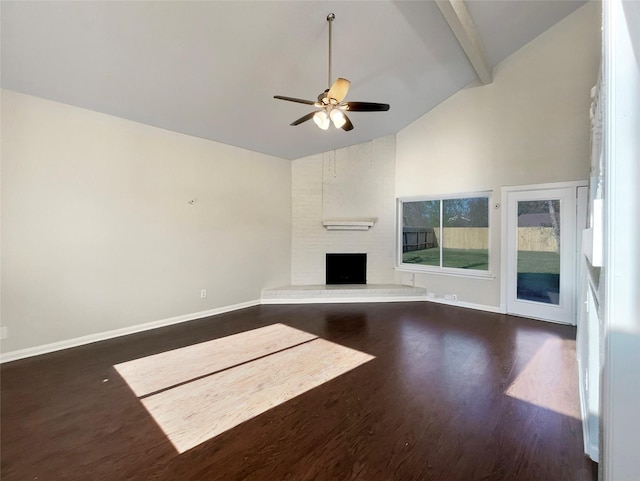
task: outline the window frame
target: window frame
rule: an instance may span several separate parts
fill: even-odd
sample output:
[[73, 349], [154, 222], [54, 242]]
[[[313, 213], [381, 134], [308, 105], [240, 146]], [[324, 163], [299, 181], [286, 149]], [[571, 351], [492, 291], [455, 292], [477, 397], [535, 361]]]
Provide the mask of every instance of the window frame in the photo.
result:
[[[396, 269], [402, 271], [416, 272], [443, 275], [491, 279], [495, 278], [491, 269], [492, 252], [491, 213], [493, 191], [477, 191], [451, 194], [398, 197], [396, 201], [396, 242], [395, 249]], [[484, 270], [449, 267], [443, 267], [443, 245], [440, 241], [440, 266], [435, 266], [407, 263], [403, 262], [403, 205], [409, 202], [436, 201], [440, 202], [440, 239], [443, 239], [443, 202], [447, 200], [456, 199], [475, 198], [487, 198], [488, 207], [487, 212], [488, 246], [488, 269]]]

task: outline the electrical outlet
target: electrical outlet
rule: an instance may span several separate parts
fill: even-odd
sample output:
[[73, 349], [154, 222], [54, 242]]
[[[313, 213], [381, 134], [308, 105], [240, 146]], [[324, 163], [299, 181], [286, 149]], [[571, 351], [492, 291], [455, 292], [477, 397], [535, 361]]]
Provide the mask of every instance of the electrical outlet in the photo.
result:
[[451, 296], [451, 300], [453, 301], [457, 301], [457, 296], [458, 295], [454, 294], [452, 295]]
[[436, 297], [435, 293], [431, 292], [427, 293], [428, 298], [432, 298], [432, 299]]
[[457, 301], [457, 295], [453, 294], [449, 295], [445, 295], [444, 298], [446, 300], [453, 301]]
[[8, 338], [8, 327], [4, 326], [2, 327], [0, 327], [0, 339], [4, 339]]
[[200, 297], [202, 298], [206, 298], [207, 297], [207, 293], [206, 289], [202, 289], [200, 293]]

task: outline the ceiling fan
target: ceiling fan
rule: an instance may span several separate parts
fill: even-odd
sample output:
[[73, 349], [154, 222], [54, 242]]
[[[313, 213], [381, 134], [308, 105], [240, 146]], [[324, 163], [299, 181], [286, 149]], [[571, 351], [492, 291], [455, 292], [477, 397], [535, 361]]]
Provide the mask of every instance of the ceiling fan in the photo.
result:
[[329, 26], [329, 49], [328, 88], [319, 94], [316, 101], [276, 95], [275, 99], [283, 100], [315, 106], [321, 110], [309, 113], [291, 123], [291, 126], [298, 125], [312, 118], [321, 129], [327, 130], [331, 122], [338, 128], [348, 131], [354, 129], [353, 124], [344, 112], [363, 112], [386, 111], [390, 108], [389, 104], [366, 102], [343, 102], [350, 87], [350, 81], [340, 77], [332, 84], [331, 62], [332, 58], [332, 23], [335, 18], [335, 13], [329, 13], [327, 19]]

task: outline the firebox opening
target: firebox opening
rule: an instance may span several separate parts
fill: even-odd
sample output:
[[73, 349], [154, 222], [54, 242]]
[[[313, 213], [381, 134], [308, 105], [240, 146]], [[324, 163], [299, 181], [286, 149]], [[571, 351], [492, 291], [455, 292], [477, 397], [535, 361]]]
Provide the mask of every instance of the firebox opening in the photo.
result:
[[326, 284], [366, 284], [366, 277], [367, 257], [367, 253], [326, 253]]

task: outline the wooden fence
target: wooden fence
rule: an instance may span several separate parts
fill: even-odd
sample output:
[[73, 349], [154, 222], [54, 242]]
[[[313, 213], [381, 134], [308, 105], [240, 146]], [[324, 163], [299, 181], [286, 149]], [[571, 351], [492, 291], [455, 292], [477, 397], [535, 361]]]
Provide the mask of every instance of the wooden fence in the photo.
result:
[[518, 251], [558, 252], [558, 242], [553, 227], [518, 227]]
[[436, 232], [433, 228], [417, 228], [405, 227], [403, 230], [403, 252], [407, 252], [438, 247]]
[[486, 250], [490, 246], [488, 241], [489, 237], [488, 228], [484, 227], [444, 227], [443, 229], [444, 241], [443, 248], [462, 249], [481, 249]]
[[[488, 249], [489, 240], [488, 227], [445, 227], [443, 248], [462, 249]], [[558, 252], [558, 243], [552, 227], [519, 227], [518, 232], [518, 250], [525, 251]], [[404, 227], [403, 232], [403, 252], [440, 247], [440, 229], [428, 228], [418, 228]]]

